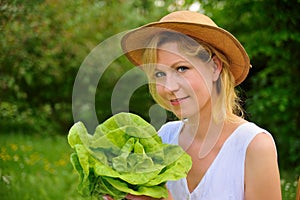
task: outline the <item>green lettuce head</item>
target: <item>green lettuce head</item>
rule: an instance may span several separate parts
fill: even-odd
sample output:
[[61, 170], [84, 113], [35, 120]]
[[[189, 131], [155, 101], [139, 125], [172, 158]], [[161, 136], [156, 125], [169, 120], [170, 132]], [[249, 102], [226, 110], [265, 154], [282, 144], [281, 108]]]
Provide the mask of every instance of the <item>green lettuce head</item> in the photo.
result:
[[71, 156], [71, 161], [75, 170], [78, 172], [80, 179], [78, 190], [82, 196], [89, 196], [95, 199], [102, 199], [103, 195], [107, 194], [111, 196], [116, 200], [123, 199], [128, 193], [136, 195], [144, 195], [156, 198], [166, 198], [168, 194], [165, 184], [167, 181], [176, 180], [186, 177], [188, 171], [190, 170], [192, 163], [190, 156], [185, 153], [181, 147], [177, 145], [163, 144], [154, 127], [137, 115], [130, 113], [120, 113], [113, 116], [98, 126], [95, 130], [94, 134], [90, 135], [82, 122], [75, 123], [71, 128], [68, 135], [68, 142], [75, 152]]

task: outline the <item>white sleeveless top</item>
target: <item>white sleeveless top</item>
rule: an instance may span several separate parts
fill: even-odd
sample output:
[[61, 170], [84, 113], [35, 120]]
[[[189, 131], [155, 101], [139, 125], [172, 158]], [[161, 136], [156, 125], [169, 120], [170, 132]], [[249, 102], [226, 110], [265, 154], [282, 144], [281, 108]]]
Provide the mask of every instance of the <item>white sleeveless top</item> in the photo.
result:
[[[216, 157], [196, 188], [192, 193], [189, 192], [186, 177], [177, 181], [171, 181], [167, 182], [167, 187], [171, 193], [174, 200], [188, 200], [186, 199], [195, 200], [244, 200], [244, 167], [247, 147], [254, 137], [259, 133], [265, 133], [270, 135], [270, 133], [254, 124], [254, 123], [247, 122], [239, 126], [227, 139]], [[159, 133], [164, 143], [174, 144], [178, 144], [178, 138], [184, 123], [181, 121], [176, 121], [172, 122], [169, 122], [161, 127]]]

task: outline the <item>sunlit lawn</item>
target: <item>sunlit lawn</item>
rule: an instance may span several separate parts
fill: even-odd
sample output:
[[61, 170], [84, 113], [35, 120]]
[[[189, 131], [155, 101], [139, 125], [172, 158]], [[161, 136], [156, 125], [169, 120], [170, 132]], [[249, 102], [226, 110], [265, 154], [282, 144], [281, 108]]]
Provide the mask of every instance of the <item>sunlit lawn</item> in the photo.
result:
[[[18, 134], [14, 135], [2, 134], [0, 138], [0, 200], [57, 200], [77, 200], [81, 199], [77, 192], [78, 176], [75, 172], [69, 160], [69, 156], [72, 151], [67, 143], [66, 136], [26, 136]], [[282, 184], [283, 200], [295, 200], [296, 180], [287, 173], [283, 173]]]
[[69, 160], [71, 150], [67, 144], [66, 138], [61, 136], [50, 137], [40, 136], [5, 135], [0, 135], [0, 199], [5, 200], [38, 200], [36, 199], [51, 200], [80, 199], [76, 189], [78, 181], [78, 176], [73, 170], [73, 168]]

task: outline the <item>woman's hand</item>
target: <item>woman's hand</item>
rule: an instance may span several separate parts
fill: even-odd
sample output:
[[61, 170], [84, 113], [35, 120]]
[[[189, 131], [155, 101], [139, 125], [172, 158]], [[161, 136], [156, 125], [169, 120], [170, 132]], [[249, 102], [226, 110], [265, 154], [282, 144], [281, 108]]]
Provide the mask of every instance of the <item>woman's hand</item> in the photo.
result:
[[[169, 196], [168, 199], [166, 199], [160, 198], [160, 199], [149, 197], [150, 196], [141, 195], [137, 196], [139, 195], [134, 195], [130, 194], [126, 195], [125, 199], [126, 198], [128, 200], [173, 200], [173, 199], [170, 194], [169, 192]], [[102, 199], [107, 200], [113, 200], [113, 198], [107, 195], [106, 195], [102, 197], [104, 198]]]
[[[173, 198], [170, 192], [168, 190], [168, 198], [164, 199], [165, 198], [159, 198], [161, 199], [154, 198], [147, 196], [142, 195], [140, 196], [129, 194], [125, 197], [126, 199], [131, 200], [173, 200]], [[110, 200], [109, 198], [108, 200]]]
[[125, 198], [129, 200], [163, 200], [161, 197], [160, 199], [149, 197], [150, 196], [141, 195], [137, 195], [139, 196], [135, 195], [127, 194]]
[[113, 198], [108, 195], [106, 195], [102, 197], [104, 198], [102, 199], [107, 200], [113, 200]]
[[[148, 196], [140, 195], [138, 196], [129, 194], [125, 197], [126, 199], [127, 200], [163, 200], [161, 199], [153, 198]], [[104, 198], [102, 199], [107, 200], [114, 200], [113, 198], [107, 195], [106, 195], [102, 197]]]
[[[127, 200], [158, 200], [158, 199], [147, 196], [141, 195], [138, 196], [129, 194], [125, 197], [126, 199]], [[102, 197], [104, 198], [102, 199], [107, 200], [114, 200], [113, 198], [107, 195], [106, 195]]]

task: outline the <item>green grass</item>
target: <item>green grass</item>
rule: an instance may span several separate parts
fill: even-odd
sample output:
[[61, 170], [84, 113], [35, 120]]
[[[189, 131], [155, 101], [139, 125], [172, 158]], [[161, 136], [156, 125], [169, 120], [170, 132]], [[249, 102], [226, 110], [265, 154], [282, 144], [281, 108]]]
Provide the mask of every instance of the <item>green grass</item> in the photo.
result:
[[72, 150], [70, 148], [67, 143], [66, 137], [58, 136], [53, 137], [37, 136], [11, 135], [0, 135], [0, 196], [2, 200], [14, 200], [18, 199], [27, 200], [37, 200], [41, 199], [46, 200], [64, 200], [73, 199], [71, 200], [81, 199], [77, 192], [78, 176], [73, 169], [69, 157]]
[[[77, 200], [82, 199], [77, 192], [78, 176], [74, 170], [69, 160], [70, 155], [72, 151], [67, 142], [66, 136], [29, 136], [18, 134], [0, 134], [0, 194], [1, 200], [14, 200], [18, 199], [27, 200]], [[282, 188], [283, 200], [295, 200], [296, 182], [296, 178], [289, 173], [282, 173]]]
[[282, 195], [282, 199], [285, 200], [296, 200], [296, 196], [297, 184], [298, 183], [297, 180], [298, 179], [297, 175], [293, 175], [293, 173], [283, 172], [281, 172], [281, 181]]

